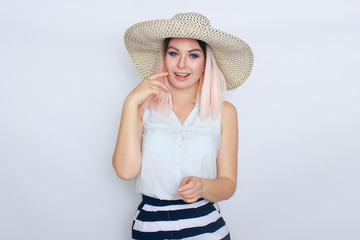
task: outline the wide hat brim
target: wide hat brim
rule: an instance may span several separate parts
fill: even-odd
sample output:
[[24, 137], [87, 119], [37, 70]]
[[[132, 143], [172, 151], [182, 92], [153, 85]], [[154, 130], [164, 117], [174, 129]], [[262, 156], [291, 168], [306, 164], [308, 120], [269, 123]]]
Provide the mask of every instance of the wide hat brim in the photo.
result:
[[125, 45], [135, 66], [143, 78], [147, 78], [153, 74], [155, 70], [156, 64], [164, 38], [191, 38], [201, 40], [207, 43], [211, 49], [216, 60], [218, 66], [225, 76], [227, 90], [231, 90], [238, 87], [248, 78], [253, 66], [253, 54], [251, 48], [241, 39], [225, 32], [212, 28], [206, 17], [200, 14], [194, 13], [184, 13], [176, 15], [171, 19], [156, 20], [141, 22], [130, 27], [126, 32], [124, 36]]

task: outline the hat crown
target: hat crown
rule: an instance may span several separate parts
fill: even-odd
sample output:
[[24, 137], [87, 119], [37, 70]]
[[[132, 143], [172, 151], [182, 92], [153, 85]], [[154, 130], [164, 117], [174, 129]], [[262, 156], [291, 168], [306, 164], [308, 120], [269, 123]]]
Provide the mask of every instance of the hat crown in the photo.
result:
[[172, 20], [177, 20], [189, 22], [194, 24], [206, 26], [211, 27], [210, 22], [205, 16], [197, 13], [179, 13], [173, 16]]

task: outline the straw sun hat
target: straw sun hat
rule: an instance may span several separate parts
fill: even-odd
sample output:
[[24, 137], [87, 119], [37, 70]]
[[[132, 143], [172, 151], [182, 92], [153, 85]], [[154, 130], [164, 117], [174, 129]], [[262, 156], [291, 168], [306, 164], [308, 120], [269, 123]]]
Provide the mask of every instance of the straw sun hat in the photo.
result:
[[137, 69], [143, 78], [147, 78], [154, 73], [157, 60], [164, 38], [191, 38], [201, 40], [208, 44], [212, 51], [218, 65], [225, 77], [226, 81], [227, 90], [231, 90], [240, 86], [248, 77], [252, 69], [253, 63], [253, 54], [249, 46], [242, 40], [234, 36], [219, 30], [212, 28], [208, 19], [203, 15], [196, 13], [180, 13], [175, 15], [172, 19], [157, 20], [141, 22], [130, 27], [126, 32], [124, 36], [125, 45], [129, 54]]

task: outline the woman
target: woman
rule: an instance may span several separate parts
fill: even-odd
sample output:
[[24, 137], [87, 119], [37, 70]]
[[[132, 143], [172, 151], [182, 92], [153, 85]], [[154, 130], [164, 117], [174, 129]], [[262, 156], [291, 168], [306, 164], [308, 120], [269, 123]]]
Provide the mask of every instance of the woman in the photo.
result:
[[134, 218], [132, 233], [133, 239], [230, 239], [230, 233], [220, 213], [217, 202], [231, 197], [235, 192], [237, 180], [237, 152], [238, 138], [236, 108], [230, 103], [223, 100], [226, 89], [231, 90], [241, 85], [252, 71], [253, 55], [248, 45], [238, 38], [218, 30], [212, 28], [207, 18], [202, 15], [194, 13], [176, 14], [172, 19], [142, 22], [129, 28], [125, 34], [125, 44], [133, 62], [144, 79], [127, 97], [124, 103], [118, 137], [113, 158], [113, 165], [119, 177], [125, 180], [136, 178], [135, 191], [143, 195], [143, 200], [140, 204]]

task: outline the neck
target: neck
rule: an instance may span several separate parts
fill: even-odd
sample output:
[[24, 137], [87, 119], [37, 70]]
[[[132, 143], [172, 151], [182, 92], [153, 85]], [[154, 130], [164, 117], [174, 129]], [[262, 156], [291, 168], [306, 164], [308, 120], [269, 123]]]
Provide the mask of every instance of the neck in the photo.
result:
[[195, 103], [197, 94], [198, 85], [195, 85], [195, 86], [189, 89], [179, 89], [173, 88], [172, 93], [173, 93], [173, 97], [174, 103], [173, 101], [174, 106], [181, 106]]

